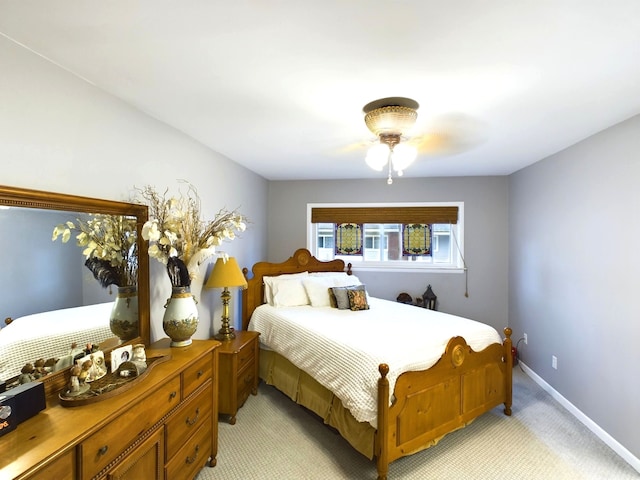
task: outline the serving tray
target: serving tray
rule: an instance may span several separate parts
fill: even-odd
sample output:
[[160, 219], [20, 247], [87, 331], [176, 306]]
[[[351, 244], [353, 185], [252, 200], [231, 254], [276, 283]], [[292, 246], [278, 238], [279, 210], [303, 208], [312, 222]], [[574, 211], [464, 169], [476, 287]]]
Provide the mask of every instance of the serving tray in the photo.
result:
[[67, 407], [81, 406], [98, 402], [108, 399], [125, 392], [141, 381], [149, 372], [153, 367], [159, 364], [171, 359], [171, 355], [166, 355], [162, 356], [152, 357], [146, 359], [146, 368], [140, 373], [133, 374], [132, 376], [120, 376], [120, 369], [115, 372], [110, 372], [98, 379], [91, 382], [87, 391], [73, 396], [67, 394], [68, 389], [59, 393], [60, 405]]

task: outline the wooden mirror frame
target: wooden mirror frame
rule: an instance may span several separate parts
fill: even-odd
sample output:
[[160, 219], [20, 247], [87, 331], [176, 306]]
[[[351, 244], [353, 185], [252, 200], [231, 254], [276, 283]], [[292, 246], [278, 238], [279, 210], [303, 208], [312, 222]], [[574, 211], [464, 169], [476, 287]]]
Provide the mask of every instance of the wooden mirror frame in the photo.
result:
[[[147, 243], [142, 238], [141, 232], [143, 224], [148, 220], [148, 209], [146, 205], [106, 200], [88, 197], [20, 188], [0, 185], [0, 205], [15, 207], [32, 208], [76, 212], [109, 214], [136, 217], [138, 250], [138, 283], [137, 287], [139, 307], [139, 327], [138, 336], [124, 343], [131, 344], [142, 343], [148, 346], [150, 342], [150, 308], [149, 261]], [[64, 387], [67, 381], [68, 372], [64, 370], [45, 376], [43, 381], [47, 395], [60, 390]]]

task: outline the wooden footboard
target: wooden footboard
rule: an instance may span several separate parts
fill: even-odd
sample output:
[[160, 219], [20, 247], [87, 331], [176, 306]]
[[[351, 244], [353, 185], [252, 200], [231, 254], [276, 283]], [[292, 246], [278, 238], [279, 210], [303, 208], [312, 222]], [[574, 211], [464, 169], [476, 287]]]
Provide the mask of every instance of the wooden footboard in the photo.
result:
[[388, 366], [381, 363], [378, 397], [378, 429], [376, 435], [375, 447], [378, 475], [378, 480], [386, 480], [389, 463], [398, 458], [417, 452], [435, 444], [442, 436], [464, 426], [478, 416], [504, 403], [504, 414], [511, 415], [512, 383], [511, 328], [504, 328], [506, 337], [502, 345], [494, 344], [480, 352], [474, 352], [461, 337], [452, 338], [440, 360], [430, 370], [404, 373], [397, 380], [393, 394], [393, 404], [389, 404]]

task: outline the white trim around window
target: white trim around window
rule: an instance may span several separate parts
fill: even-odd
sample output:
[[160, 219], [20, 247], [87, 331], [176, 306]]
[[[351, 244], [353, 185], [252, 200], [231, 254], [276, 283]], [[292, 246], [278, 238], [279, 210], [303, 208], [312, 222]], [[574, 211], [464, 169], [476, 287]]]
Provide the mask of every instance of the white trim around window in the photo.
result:
[[416, 261], [398, 261], [394, 260], [380, 261], [368, 261], [357, 258], [350, 260], [348, 256], [340, 257], [347, 263], [352, 263], [354, 270], [365, 271], [413, 272], [426, 271], [442, 273], [463, 273], [466, 268], [464, 262], [464, 202], [400, 202], [388, 203], [307, 203], [307, 230], [306, 239], [307, 247], [313, 255], [317, 257], [317, 233], [316, 224], [311, 223], [312, 213], [312, 208], [344, 208], [365, 207], [369, 208], [390, 207], [431, 207], [454, 206], [458, 208], [458, 223], [451, 226], [452, 232], [450, 246], [453, 261], [445, 264]]

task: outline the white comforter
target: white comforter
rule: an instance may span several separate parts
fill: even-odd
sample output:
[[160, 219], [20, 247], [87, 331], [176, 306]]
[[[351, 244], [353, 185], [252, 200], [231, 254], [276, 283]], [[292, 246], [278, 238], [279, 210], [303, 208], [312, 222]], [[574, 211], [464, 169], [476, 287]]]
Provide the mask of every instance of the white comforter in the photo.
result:
[[87, 342], [99, 343], [114, 336], [109, 327], [109, 320], [113, 302], [99, 304], [63, 309], [35, 314], [17, 318], [10, 324], [0, 330], [0, 379], [7, 380], [20, 373], [21, 368], [27, 363], [32, 363], [41, 358], [58, 358], [68, 353], [73, 342], [83, 349]]
[[501, 343], [502, 339], [493, 327], [471, 320], [435, 311], [375, 298], [369, 298], [370, 309], [361, 311], [339, 310], [335, 308], [306, 306], [288, 307], [274, 307], [265, 304], [257, 308], [252, 316], [248, 329], [260, 332], [260, 343], [285, 357], [335, 394], [358, 421], [370, 423], [376, 427], [378, 367], [380, 363], [389, 364], [388, 378], [392, 392], [399, 375], [404, 372], [428, 369], [438, 361], [452, 337], [463, 336], [473, 350], [479, 351], [494, 343]]

